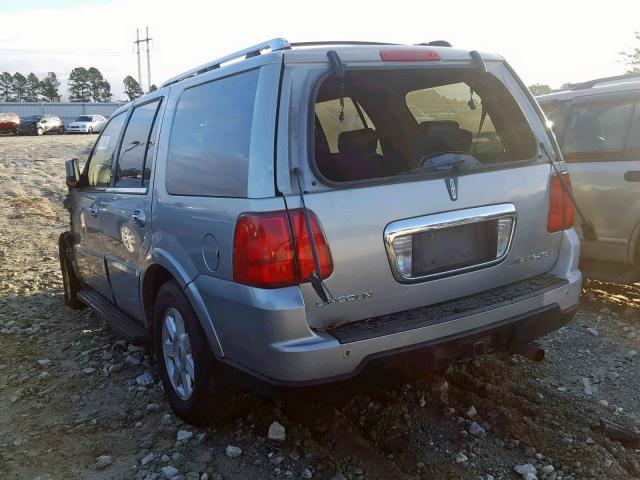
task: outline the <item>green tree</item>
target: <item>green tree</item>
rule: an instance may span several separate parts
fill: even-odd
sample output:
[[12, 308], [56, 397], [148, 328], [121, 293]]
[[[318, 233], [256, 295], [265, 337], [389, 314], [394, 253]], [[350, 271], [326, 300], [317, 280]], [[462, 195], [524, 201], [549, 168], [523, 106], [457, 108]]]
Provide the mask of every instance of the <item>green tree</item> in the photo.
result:
[[143, 95], [142, 89], [137, 81], [130, 75], [126, 76], [123, 81], [125, 89], [125, 93], [128, 97], [130, 101], [132, 101], [139, 97]]
[[13, 96], [15, 100], [19, 102], [25, 101], [25, 95], [26, 91], [27, 79], [21, 73], [17, 72], [13, 76]]
[[83, 67], [76, 67], [70, 73], [68, 82], [69, 86], [69, 100], [72, 102], [89, 102], [91, 99], [90, 83], [88, 77], [88, 71]]
[[149, 89], [149, 93], [153, 92], [159, 89], [158, 88], [155, 84], [152, 84]]
[[[627, 70], [626, 73], [640, 73], [640, 47], [636, 47], [627, 52], [620, 52], [620, 55], [627, 66]], [[634, 33], [636, 40], [640, 41], [640, 32], [636, 31]]]
[[13, 101], [13, 77], [10, 73], [6, 72], [2, 72], [0, 75], [0, 96], [3, 101]]
[[53, 72], [48, 72], [46, 77], [41, 81], [40, 88], [42, 96], [51, 102], [60, 102], [60, 95], [58, 91], [60, 84], [55, 73]]
[[529, 89], [534, 96], [536, 96], [551, 93], [553, 92], [553, 90], [549, 85], [543, 84], [535, 84], [528, 86]]
[[103, 102], [108, 102], [111, 100], [112, 96], [110, 85], [108, 81], [105, 80], [100, 83], [100, 96], [98, 101]]
[[28, 75], [26, 80], [25, 95], [25, 101], [30, 102], [36, 102], [40, 100], [41, 90], [41, 83], [37, 76], [33, 72]]
[[90, 67], [87, 71], [87, 79], [89, 86], [90, 96], [94, 102], [100, 102], [109, 101], [111, 98], [110, 84], [104, 78], [101, 72], [96, 67]]

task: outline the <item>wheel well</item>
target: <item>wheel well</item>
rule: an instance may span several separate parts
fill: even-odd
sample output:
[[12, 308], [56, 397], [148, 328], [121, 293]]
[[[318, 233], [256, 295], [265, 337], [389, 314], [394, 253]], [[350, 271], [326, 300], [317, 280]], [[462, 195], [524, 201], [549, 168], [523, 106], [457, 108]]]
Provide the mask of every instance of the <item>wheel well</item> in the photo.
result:
[[168, 281], [175, 279], [170, 272], [165, 268], [159, 265], [151, 265], [146, 272], [143, 281], [142, 295], [145, 323], [148, 330], [152, 334], [154, 305], [157, 293], [161, 286]]

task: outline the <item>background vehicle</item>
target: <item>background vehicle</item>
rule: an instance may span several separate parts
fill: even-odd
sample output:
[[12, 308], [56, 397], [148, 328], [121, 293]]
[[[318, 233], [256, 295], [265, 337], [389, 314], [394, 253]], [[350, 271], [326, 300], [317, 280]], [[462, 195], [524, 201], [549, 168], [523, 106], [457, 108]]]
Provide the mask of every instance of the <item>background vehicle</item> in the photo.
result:
[[[424, 367], [492, 351], [538, 351], [530, 342], [570, 321], [577, 306], [581, 285], [578, 238], [572, 228], [572, 209], [559, 176], [540, 152], [557, 148], [537, 105], [501, 57], [445, 47], [377, 44], [305, 44], [303, 49], [278, 38], [203, 65], [165, 82], [161, 88], [117, 110], [104, 128], [81, 174], [76, 160], [66, 162], [72, 230], [60, 237], [60, 257], [68, 306], [90, 305], [131, 341], [152, 343], [158, 355], [164, 387], [174, 411], [191, 423], [203, 423], [224, 410], [229, 378], [270, 389], [275, 385], [298, 386], [329, 382], [357, 375], [371, 360], [416, 350], [430, 357]], [[409, 104], [422, 111], [427, 121], [415, 117]]]
[[0, 133], [10, 133], [17, 134], [19, 126], [21, 122], [19, 116], [14, 113], [0, 113]]
[[106, 122], [106, 119], [100, 115], [83, 115], [78, 117], [66, 127], [66, 132], [71, 133], [99, 133], [102, 129]]
[[640, 183], [640, 74], [597, 79], [577, 85], [572, 90], [541, 96], [537, 99], [553, 125], [572, 179], [576, 199], [587, 217], [593, 222], [598, 237], [597, 241], [582, 240], [582, 268], [587, 275], [593, 278], [626, 283], [640, 280]]
[[64, 122], [58, 117], [54, 115], [37, 115], [35, 116], [25, 117], [21, 119], [21, 124], [18, 131], [19, 134], [41, 135], [49, 133], [53, 133], [64, 134]]

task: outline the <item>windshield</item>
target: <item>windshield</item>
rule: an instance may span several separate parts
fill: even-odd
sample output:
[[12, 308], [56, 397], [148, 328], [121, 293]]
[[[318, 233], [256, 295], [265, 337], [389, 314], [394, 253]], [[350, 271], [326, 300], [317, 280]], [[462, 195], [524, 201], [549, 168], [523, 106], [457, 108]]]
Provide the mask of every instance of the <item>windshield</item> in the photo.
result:
[[41, 116], [27, 116], [29, 117], [25, 117], [24, 120], [29, 122], [36, 121], [40, 120], [41, 119], [45, 117]]
[[536, 142], [527, 120], [516, 101], [501, 81], [494, 77], [469, 68], [447, 69], [422, 69], [401, 70], [360, 70], [347, 72], [344, 81], [331, 77], [324, 81], [319, 90], [315, 105], [315, 161], [320, 172], [328, 179], [334, 181], [347, 181], [380, 178], [409, 173], [432, 174], [451, 169], [466, 171], [536, 157]]
[[93, 120], [91, 116], [78, 116], [75, 121], [78, 122], [92, 122], [92, 120]]

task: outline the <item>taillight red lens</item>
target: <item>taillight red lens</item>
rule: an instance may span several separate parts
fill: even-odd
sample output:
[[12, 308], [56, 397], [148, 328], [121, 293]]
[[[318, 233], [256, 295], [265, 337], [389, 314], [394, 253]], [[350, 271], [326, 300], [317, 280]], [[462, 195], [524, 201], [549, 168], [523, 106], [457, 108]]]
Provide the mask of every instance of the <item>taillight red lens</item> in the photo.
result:
[[[233, 264], [234, 280], [240, 283], [265, 288], [275, 288], [293, 285], [309, 280], [311, 274], [315, 269], [311, 247], [302, 209], [294, 209], [289, 212], [283, 211], [244, 214], [239, 217], [236, 224], [233, 249]], [[313, 212], [309, 212], [313, 232], [321, 268], [321, 274], [324, 279], [332, 273], [333, 267], [330, 252], [316, 216]]]
[[[560, 176], [554, 174], [551, 178], [550, 191], [550, 198], [548, 218], [548, 223], [547, 227], [549, 232], [555, 232], [571, 228], [574, 220], [574, 208], [570, 196], [563, 187]], [[568, 191], [572, 192], [572, 186], [569, 174], [565, 172], [561, 174]]]
[[440, 54], [432, 50], [415, 50], [381, 50], [380, 53], [381, 60], [392, 62], [412, 62], [433, 61], [437, 61], [441, 60]]
[[[312, 248], [305, 220], [303, 209], [293, 209], [289, 213], [296, 241], [299, 273], [301, 282], [309, 281], [311, 275], [315, 268]], [[313, 212], [309, 211], [310, 221], [321, 271], [319, 272], [322, 278], [328, 277], [333, 272], [333, 265], [330, 250], [320, 226], [319, 222], [316, 216]]]

